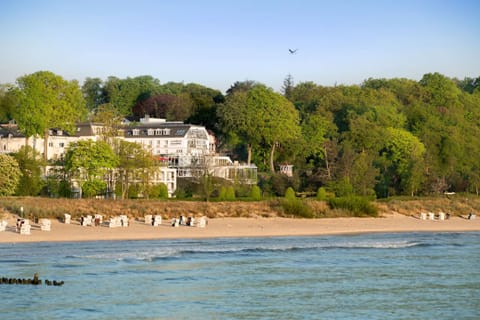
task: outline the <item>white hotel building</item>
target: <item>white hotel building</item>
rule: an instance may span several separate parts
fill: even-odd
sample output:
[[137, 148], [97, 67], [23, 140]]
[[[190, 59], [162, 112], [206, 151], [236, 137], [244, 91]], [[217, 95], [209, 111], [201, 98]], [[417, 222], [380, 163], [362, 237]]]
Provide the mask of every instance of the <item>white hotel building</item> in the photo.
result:
[[[215, 148], [215, 137], [207, 132], [206, 127], [178, 122], [169, 122], [162, 119], [145, 117], [138, 123], [125, 123], [119, 131], [118, 138], [139, 144], [163, 161], [164, 166], [159, 166], [155, 176], [151, 177], [153, 183], [165, 183], [171, 196], [176, 189], [177, 178], [186, 178], [193, 177], [206, 171], [211, 175], [233, 181], [249, 184], [255, 184], [257, 180], [257, 169], [255, 165], [240, 164], [232, 161], [229, 157], [218, 155]], [[90, 139], [94, 141], [100, 139], [104, 126], [97, 123], [81, 123], [76, 126], [76, 132], [70, 135], [60, 130], [51, 130], [48, 140], [47, 155], [47, 160], [56, 160], [62, 158], [69, 144], [76, 141]], [[10, 153], [17, 152], [26, 142], [25, 136], [19, 132], [14, 124], [0, 125], [0, 153]], [[44, 155], [44, 137], [32, 137], [28, 139], [28, 144]]]

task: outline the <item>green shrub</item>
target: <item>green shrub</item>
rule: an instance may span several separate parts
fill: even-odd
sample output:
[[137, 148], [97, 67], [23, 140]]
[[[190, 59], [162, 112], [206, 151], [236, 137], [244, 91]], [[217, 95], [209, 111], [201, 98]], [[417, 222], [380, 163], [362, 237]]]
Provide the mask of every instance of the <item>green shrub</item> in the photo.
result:
[[105, 182], [101, 180], [97, 179], [92, 179], [94, 180], [87, 181], [82, 184], [82, 191], [83, 197], [88, 198], [94, 197], [94, 196], [102, 194], [106, 192], [106, 188], [107, 186]]
[[294, 189], [292, 187], [288, 187], [285, 193], [285, 199], [292, 200], [296, 200], [296, 197]]
[[316, 198], [317, 200], [322, 201], [326, 201], [327, 199], [327, 193], [325, 188], [324, 187], [320, 187], [317, 191]]
[[376, 207], [368, 200], [368, 198], [356, 196], [346, 196], [344, 197], [332, 198], [327, 201], [331, 209], [343, 209], [351, 212], [353, 216], [359, 217], [364, 216], [374, 216], [374, 217], [378, 216], [378, 211]]
[[137, 199], [139, 195], [140, 191], [140, 186], [137, 184], [130, 184], [128, 188], [128, 195], [127, 195], [129, 199]]
[[149, 192], [149, 197], [153, 199], [167, 199], [168, 197], [168, 190], [167, 186], [163, 183], [159, 183], [150, 187]]
[[300, 199], [293, 198], [293, 199], [289, 198], [285, 198], [280, 200], [280, 204], [283, 210], [284, 214], [289, 215], [297, 216], [305, 218], [313, 218], [314, 216], [312, 209]]
[[227, 188], [225, 186], [221, 186], [219, 191], [218, 198], [219, 201], [224, 201], [226, 200]]
[[250, 198], [253, 200], [258, 201], [262, 199], [261, 190], [259, 186], [255, 185], [251, 188], [250, 194]]
[[329, 189], [334, 192], [335, 196], [340, 197], [345, 197], [352, 196], [354, 192], [353, 187], [350, 182], [348, 178], [344, 178], [337, 181], [332, 181], [329, 185]]
[[228, 201], [232, 201], [236, 199], [234, 187], [233, 186], [229, 186], [226, 191], [225, 198]]

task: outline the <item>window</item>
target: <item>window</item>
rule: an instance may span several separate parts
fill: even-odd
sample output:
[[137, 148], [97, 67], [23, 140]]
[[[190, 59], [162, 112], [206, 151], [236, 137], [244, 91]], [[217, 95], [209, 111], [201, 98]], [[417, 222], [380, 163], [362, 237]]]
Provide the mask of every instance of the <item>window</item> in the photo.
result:
[[177, 145], [181, 145], [182, 141], [180, 140], [172, 140], [170, 143], [171, 146]]
[[63, 148], [64, 147], [64, 143], [62, 141], [60, 144], [59, 142], [59, 147]]

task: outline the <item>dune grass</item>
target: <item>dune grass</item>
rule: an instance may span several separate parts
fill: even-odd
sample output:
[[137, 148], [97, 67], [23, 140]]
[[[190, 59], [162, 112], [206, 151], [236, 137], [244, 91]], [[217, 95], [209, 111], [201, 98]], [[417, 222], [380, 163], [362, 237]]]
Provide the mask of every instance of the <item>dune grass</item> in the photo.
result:
[[[65, 213], [69, 213], [75, 220], [86, 215], [102, 214], [106, 218], [117, 215], [125, 214], [132, 218], [140, 218], [148, 214], [159, 214], [166, 218], [177, 217], [181, 215], [192, 216], [206, 216], [210, 218], [233, 217], [247, 217], [252, 218], [285, 216], [289, 217], [310, 218], [346, 217], [358, 215], [345, 208], [331, 208], [326, 201], [319, 201], [313, 198], [298, 199], [301, 204], [285, 209], [280, 199], [272, 199], [257, 201], [233, 201], [211, 202], [175, 200], [145, 200], [141, 199], [127, 200], [77, 199], [29, 197], [0, 197], [0, 215], [9, 213], [21, 215], [23, 206], [23, 216], [30, 218], [50, 218], [63, 219]], [[467, 215], [471, 212], [479, 213], [480, 209], [480, 197], [473, 195], [462, 195], [446, 197], [404, 198], [394, 198], [378, 201], [372, 203], [378, 210], [378, 216], [394, 213], [406, 215], [417, 215], [421, 212], [444, 212], [456, 216]]]

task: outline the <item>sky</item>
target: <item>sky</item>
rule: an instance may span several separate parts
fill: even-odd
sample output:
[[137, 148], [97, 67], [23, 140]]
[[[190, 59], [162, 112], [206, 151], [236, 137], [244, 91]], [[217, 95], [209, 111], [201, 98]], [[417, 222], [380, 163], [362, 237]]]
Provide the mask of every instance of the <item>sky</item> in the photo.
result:
[[[476, 0], [275, 0], [68, 0], [0, 0], [0, 83], [14, 83], [16, 78], [42, 70], [51, 71], [69, 80], [77, 79], [81, 85], [87, 77], [105, 80], [110, 76], [121, 78], [150, 75], [164, 83], [169, 82], [197, 83], [224, 92], [236, 81], [256, 80], [280, 92], [285, 77], [291, 75], [295, 84], [310, 81], [323, 86], [360, 84], [368, 78], [404, 78], [420, 80], [424, 74], [438, 72], [452, 78], [480, 77], [480, 1]], [[299, 49], [295, 54], [290, 54], [288, 49]]]

